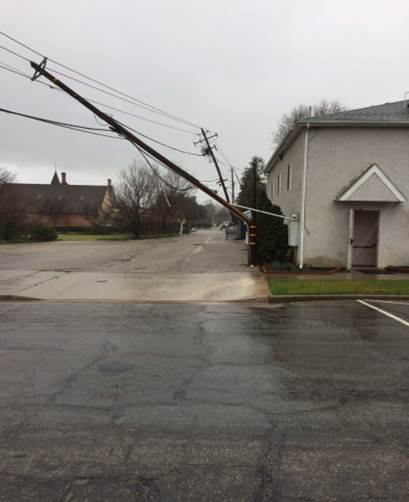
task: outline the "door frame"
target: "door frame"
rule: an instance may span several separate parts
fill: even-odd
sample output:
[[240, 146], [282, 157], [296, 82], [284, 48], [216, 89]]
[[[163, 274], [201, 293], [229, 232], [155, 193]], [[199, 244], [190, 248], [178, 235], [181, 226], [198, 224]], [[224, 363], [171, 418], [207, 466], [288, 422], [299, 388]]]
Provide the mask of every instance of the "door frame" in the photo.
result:
[[355, 212], [357, 211], [376, 212], [378, 215], [377, 224], [376, 247], [376, 258], [374, 267], [377, 268], [379, 261], [379, 252], [380, 230], [381, 214], [381, 210], [377, 209], [363, 209], [361, 208], [353, 209], [349, 208], [349, 226], [348, 237], [347, 260], [347, 270], [352, 270], [353, 266], [353, 250], [354, 234], [354, 230]]
[[353, 246], [354, 224], [354, 209], [349, 208], [349, 224], [348, 239], [347, 260], [347, 270], [352, 270], [352, 266]]

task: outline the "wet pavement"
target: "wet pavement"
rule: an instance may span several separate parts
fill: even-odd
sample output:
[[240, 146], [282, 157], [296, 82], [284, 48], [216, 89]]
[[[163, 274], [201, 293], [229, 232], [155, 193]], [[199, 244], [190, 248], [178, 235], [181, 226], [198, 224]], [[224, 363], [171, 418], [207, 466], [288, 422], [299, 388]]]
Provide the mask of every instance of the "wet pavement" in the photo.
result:
[[216, 229], [198, 231], [187, 235], [166, 238], [117, 241], [60, 241], [40, 243], [29, 243], [0, 245], [0, 271], [14, 270], [19, 271], [33, 270], [38, 271], [69, 272], [94, 272], [136, 274], [228, 272], [239, 272], [247, 270], [247, 249], [243, 241], [225, 240], [224, 231]]
[[[260, 501], [407, 501], [409, 488], [409, 398], [409, 328], [362, 304], [351, 302], [311, 302], [281, 305], [197, 304], [21, 303], [0, 303], [0, 448], [0, 501], [24, 501]], [[384, 305], [380, 308], [393, 308], [396, 315], [408, 317], [409, 305]]]
[[164, 301], [233, 301], [267, 297], [269, 290], [263, 275], [255, 268], [247, 267], [247, 248], [243, 241], [224, 240], [224, 232], [217, 229], [200, 231], [178, 237], [137, 241], [112, 242], [108, 241], [60, 242], [8, 245], [0, 245], [0, 297], [9, 296], [50, 300], [135, 301], [143, 302]]

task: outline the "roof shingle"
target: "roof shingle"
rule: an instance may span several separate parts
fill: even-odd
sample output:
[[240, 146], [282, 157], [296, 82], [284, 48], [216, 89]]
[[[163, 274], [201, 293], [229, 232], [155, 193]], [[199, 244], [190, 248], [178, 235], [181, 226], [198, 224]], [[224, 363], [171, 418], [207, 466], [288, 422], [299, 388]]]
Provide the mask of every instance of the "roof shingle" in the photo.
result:
[[58, 205], [59, 211], [68, 214], [96, 214], [100, 209], [107, 191], [109, 188], [105, 186], [57, 184], [34, 184], [12, 183], [10, 185], [13, 191], [13, 195], [26, 202], [31, 212], [40, 213], [51, 209], [52, 206]]
[[342, 111], [315, 117], [312, 117], [300, 120], [299, 123], [330, 122], [352, 121], [365, 122], [400, 122], [409, 121], [409, 114], [408, 101], [396, 101], [398, 102], [386, 103], [357, 109]]

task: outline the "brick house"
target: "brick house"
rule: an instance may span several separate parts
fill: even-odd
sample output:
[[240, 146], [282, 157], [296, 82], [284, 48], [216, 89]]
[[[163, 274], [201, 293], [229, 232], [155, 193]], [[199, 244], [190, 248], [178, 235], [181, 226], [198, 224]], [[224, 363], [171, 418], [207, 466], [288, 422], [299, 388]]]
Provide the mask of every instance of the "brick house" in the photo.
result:
[[91, 227], [99, 217], [111, 209], [114, 202], [114, 194], [111, 179], [107, 180], [107, 185], [72, 185], [68, 183], [66, 173], [61, 173], [61, 180], [55, 171], [50, 184], [9, 183], [9, 187], [13, 196], [23, 202], [27, 223], [41, 223], [61, 228], [68, 227]]

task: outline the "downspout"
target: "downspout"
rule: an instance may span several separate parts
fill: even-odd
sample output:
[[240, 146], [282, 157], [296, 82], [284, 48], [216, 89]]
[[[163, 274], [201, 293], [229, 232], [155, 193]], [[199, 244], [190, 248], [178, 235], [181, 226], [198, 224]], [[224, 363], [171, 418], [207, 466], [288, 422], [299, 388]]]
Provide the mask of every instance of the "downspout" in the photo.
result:
[[306, 125], [304, 147], [304, 161], [303, 165], [302, 188], [301, 197], [300, 220], [300, 235], [299, 258], [299, 268], [302, 269], [304, 265], [304, 240], [305, 228], [306, 206], [306, 188], [307, 180], [308, 158], [308, 153], [309, 133], [310, 125], [308, 122]]

